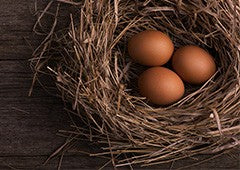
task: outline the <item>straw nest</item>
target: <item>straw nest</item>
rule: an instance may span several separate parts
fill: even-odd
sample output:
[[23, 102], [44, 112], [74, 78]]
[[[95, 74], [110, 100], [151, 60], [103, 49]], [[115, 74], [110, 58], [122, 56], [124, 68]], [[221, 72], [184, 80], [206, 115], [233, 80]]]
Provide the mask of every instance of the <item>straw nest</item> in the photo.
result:
[[[84, 136], [91, 141], [97, 142], [104, 146], [104, 151], [94, 155], [108, 154], [112, 156], [112, 162], [114, 166], [122, 166], [132, 164], [150, 165], [173, 161], [199, 154], [217, 153], [232, 148], [237, 148], [240, 144], [240, 2], [233, 0], [200, 0], [196, 1], [174, 0], [164, 0], [160, 1], [150, 0], [140, 1], [128, 0], [105, 0], [97, 1], [87, 0], [75, 2], [64, 0], [59, 0], [60, 5], [67, 3], [75, 7], [75, 12], [68, 17], [70, 24], [64, 29], [58, 30], [56, 26], [62, 22], [57, 16], [61, 8], [57, 7], [55, 14], [48, 12], [52, 2], [40, 14], [34, 29], [41, 26], [41, 21], [44, 15], [53, 16], [54, 21], [44, 40], [34, 53], [31, 61], [32, 67], [36, 72], [34, 82], [37, 78], [37, 75], [47, 70], [53, 76], [64, 102], [73, 104], [71, 113], [77, 115], [73, 119], [74, 131], [70, 133], [74, 139], [80, 136]], [[131, 61], [126, 50], [126, 45], [129, 38], [139, 32], [147, 29], [155, 29], [164, 32], [170, 36], [174, 43], [176, 48], [189, 44], [198, 45], [208, 50], [215, 58], [218, 69], [217, 73], [208, 81], [200, 86], [191, 86], [186, 84], [186, 94], [180, 101], [169, 106], [163, 107], [152, 105], [144, 98], [140, 96], [136, 87], [136, 81], [138, 76], [145, 68]], [[75, 123], [80, 120], [81, 124]]]

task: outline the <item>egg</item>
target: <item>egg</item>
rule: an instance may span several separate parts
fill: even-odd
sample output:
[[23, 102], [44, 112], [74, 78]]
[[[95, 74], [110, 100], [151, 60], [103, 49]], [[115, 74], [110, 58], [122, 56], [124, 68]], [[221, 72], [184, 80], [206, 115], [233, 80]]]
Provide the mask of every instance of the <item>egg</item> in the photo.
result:
[[177, 74], [170, 70], [166, 68], [157, 66], [158, 67], [152, 67], [143, 72], [139, 77], [138, 81], [138, 85], [139, 89], [141, 95], [145, 97], [151, 102], [158, 105], [166, 105], [171, 104], [179, 100], [183, 95], [185, 90], [183, 81], [180, 78]]
[[178, 75], [186, 82], [190, 83], [191, 84], [201, 84], [207, 81], [212, 76], [213, 76], [216, 71], [216, 66], [213, 58], [208, 52], [201, 48], [197, 46], [188, 45], [178, 49], [174, 54], [172, 60], [172, 64], [173, 68]]
[[171, 40], [167, 35], [162, 32], [154, 30], [146, 30], [135, 35], [129, 40], [128, 45], [128, 52], [134, 61], [140, 64], [148, 66], [160, 66], [168, 62], [172, 55], [174, 50], [174, 46], [172, 41]]

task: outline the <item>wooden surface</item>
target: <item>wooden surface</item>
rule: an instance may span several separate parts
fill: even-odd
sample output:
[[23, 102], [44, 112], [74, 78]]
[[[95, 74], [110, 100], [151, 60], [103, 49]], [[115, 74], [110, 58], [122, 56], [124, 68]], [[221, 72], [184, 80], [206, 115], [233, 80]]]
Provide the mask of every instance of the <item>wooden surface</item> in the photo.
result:
[[[58, 163], [58, 158], [52, 160], [44, 166], [42, 164], [52, 152], [60, 146], [64, 141], [64, 139], [55, 135], [59, 129], [67, 129], [70, 123], [67, 114], [64, 112], [61, 100], [45, 91], [38, 85], [34, 88], [33, 95], [28, 98], [28, 92], [31, 84], [32, 74], [30, 69], [28, 60], [31, 56], [32, 50], [27, 41], [34, 47], [39, 43], [40, 39], [32, 34], [32, 29], [35, 19], [31, 12], [34, 4], [34, 0], [1, 0], [0, 5], [0, 93], [0, 170], [11, 169], [57, 169]], [[67, 170], [76, 169], [99, 169], [107, 160], [100, 158], [90, 157], [84, 154], [66, 153], [63, 159], [62, 168]], [[233, 158], [227, 155], [225, 155], [208, 162], [188, 169], [240, 169], [239, 154]], [[190, 159], [178, 162], [172, 167], [177, 167], [191, 163]], [[155, 169], [169, 169], [171, 165], [167, 164], [151, 168]], [[91, 144], [80, 143], [80, 148], [92, 148]], [[48, 77], [42, 77], [47, 83]], [[112, 169], [110, 164], [107, 169]], [[44, 5], [45, 2], [40, 1]]]

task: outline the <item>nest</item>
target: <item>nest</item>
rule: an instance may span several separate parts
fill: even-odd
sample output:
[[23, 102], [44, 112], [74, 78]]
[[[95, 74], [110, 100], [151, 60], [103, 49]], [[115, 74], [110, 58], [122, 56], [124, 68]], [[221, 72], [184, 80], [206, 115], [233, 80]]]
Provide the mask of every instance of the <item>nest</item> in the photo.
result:
[[[125, 0], [108, 0], [98, 1], [86, 0], [78, 2], [59, 0], [60, 4], [70, 4], [76, 11], [68, 17], [70, 24], [62, 30], [55, 29], [57, 24], [63, 22], [58, 16], [60, 9], [58, 5], [55, 15], [50, 14], [54, 19], [53, 25], [41, 45], [35, 50], [31, 64], [36, 72], [34, 82], [40, 73], [45, 72], [47, 68], [53, 77], [57, 87], [61, 93], [64, 102], [71, 103], [72, 108], [71, 113], [75, 115], [72, 120], [76, 122], [80, 120], [81, 124], [73, 123], [74, 132], [68, 132], [75, 137], [83, 136], [91, 141], [98, 142], [103, 147], [104, 151], [93, 155], [101, 155], [108, 154], [112, 156], [112, 162], [114, 166], [120, 166], [136, 164], [140, 164], [145, 166], [169, 162], [201, 154], [218, 153], [233, 148], [237, 148], [240, 144], [240, 4], [233, 0], [200, 0], [196, 1], [174, 0], [164, 0], [160, 1], [150, 0], [141, 1]], [[126, 45], [130, 37], [141, 31], [150, 29], [159, 30], [169, 35], [175, 44], [175, 48], [191, 44], [200, 46], [209, 51], [214, 57], [217, 65], [218, 71], [211, 79], [201, 86], [193, 86], [186, 84], [186, 94], [179, 102], [164, 107], [152, 105], [144, 97], [140, 96], [135, 82], [142, 71], [146, 68], [133, 62], [128, 55]], [[39, 27], [43, 16], [47, 15], [51, 2], [41, 14], [34, 28]]]

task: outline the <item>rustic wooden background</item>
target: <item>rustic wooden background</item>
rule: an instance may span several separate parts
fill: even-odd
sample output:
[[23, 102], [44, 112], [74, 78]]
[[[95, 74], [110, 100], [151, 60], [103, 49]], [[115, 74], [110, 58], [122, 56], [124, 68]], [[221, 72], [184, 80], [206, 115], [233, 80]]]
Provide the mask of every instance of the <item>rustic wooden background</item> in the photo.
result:
[[[58, 163], [58, 158], [52, 160], [43, 167], [42, 164], [52, 152], [64, 143], [64, 139], [55, 135], [59, 129], [67, 129], [70, 123], [67, 115], [63, 109], [62, 101], [47, 92], [39, 85], [35, 86], [32, 97], [28, 97], [28, 92], [31, 84], [32, 74], [30, 69], [28, 60], [31, 56], [32, 50], [40, 41], [39, 37], [33, 35], [31, 31], [36, 18], [32, 15], [32, 9], [34, 4], [34, 0], [0, 0], [0, 170], [11, 169], [57, 169]], [[62, 162], [62, 169], [70, 170], [73, 169], [99, 169], [107, 160], [100, 158], [89, 157], [83, 154], [67, 153]], [[224, 155], [205, 163], [187, 169], [240, 169], [239, 154], [234, 154], [235, 156]], [[181, 165], [186, 165], [192, 162], [190, 159], [175, 163], [173, 167]], [[153, 167], [153, 169], [168, 169], [172, 166], [169, 164]], [[90, 148], [94, 145], [84, 143], [80, 143], [80, 148]], [[41, 1], [42, 6], [48, 1]], [[47, 82], [48, 77], [41, 78]], [[106, 169], [112, 169], [110, 164]]]

